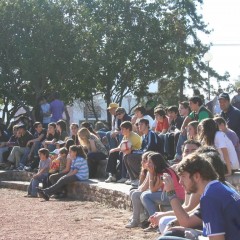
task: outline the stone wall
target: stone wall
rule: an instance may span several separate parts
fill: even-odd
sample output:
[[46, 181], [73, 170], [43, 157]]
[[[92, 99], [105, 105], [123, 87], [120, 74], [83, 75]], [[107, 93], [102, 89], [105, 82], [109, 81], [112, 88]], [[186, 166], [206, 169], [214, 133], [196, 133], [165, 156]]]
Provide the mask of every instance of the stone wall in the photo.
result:
[[68, 186], [68, 197], [70, 198], [82, 200], [93, 201], [99, 202], [103, 204], [109, 205], [113, 207], [126, 209], [130, 209], [130, 200], [129, 195], [126, 194], [120, 191], [102, 188], [98, 186], [96, 182], [92, 183], [91, 181], [87, 181], [83, 182], [75, 182]]

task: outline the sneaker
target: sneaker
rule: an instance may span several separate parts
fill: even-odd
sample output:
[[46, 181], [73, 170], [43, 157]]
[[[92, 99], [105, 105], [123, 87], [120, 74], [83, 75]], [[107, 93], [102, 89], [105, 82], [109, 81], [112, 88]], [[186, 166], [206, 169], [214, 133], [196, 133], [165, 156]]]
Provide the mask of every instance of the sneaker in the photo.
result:
[[140, 227], [143, 229], [145, 229], [149, 227], [150, 223], [148, 220], [149, 219], [146, 219], [140, 223]]
[[158, 228], [159, 227], [155, 226], [153, 227], [150, 223], [149, 227], [146, 228], [142, 231], [147, 232], [156, 232]]
[[133, 180], [131, 182], [132, 187], [133, 186], [138, 186], [139, 184], [139, 180], [137, 179]]
[[131, 180], [129, 179], [128, 178], [125, 182], [125, 184], [130, 185], [131, 185]]
[[115, 182], [116, 182], [116, 177], [111, 175], [105, 180], [106, 183]]
[[124, 183], [128, 180], [125, 178], [121, 178], [121, 179], [116, 182], [118, 183]]
[[24, 166], [20, 166], [16, 169], [19, 171], [23, 171], [24, 170]]
[[124, 227], [129, 228], [134, 228], [138, 227], [139, 223], [134, 220], [132, 220]]
[[39, 196], [40, 197], [46, 200], [47, 201], [48, 201], [50, 197], [48, 197], [50, 196], [46, 194], [42, 189], [38, 188], [37, 187], [37, 191]]
[[29, 172], [33, 170], [32, 169], [30, 166], [26, 166], [25, 165], [24, 170]]

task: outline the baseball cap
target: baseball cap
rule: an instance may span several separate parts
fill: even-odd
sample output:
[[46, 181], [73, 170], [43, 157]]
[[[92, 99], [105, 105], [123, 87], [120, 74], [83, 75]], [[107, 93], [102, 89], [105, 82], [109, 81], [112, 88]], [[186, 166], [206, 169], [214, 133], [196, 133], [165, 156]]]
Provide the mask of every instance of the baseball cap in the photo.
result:
[[22, 123], [20, 123], [17, 125], [17, 129], [23, 128], [26, 129], [26, 125]]
[[114, 103], [110, 103], [107, 109], [118, 108], [120, 106], [118, 104], [113, 102]]
[[55, 143], [60, 145], [65, 144], [65, 142], [61, 140], [59, 140]]
[[220, 99], [224, 99], [230, 101], [230, 98], [228, 93], [224, 93], [224, 92], [220, 94], [218, 98]]

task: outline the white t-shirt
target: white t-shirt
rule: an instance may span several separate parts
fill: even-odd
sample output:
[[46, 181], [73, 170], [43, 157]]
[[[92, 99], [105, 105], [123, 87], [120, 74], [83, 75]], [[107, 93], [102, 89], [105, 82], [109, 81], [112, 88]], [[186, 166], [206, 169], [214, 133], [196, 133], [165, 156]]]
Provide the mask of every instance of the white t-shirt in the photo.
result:
[[214, 142], [215, 147], [216, 147], [219, 152], [224, 163], [225, 163], [223, 156], [223, 154], [221, 150], [221, 148], [227, 148], [228, 154], [229, 154], [229, 158], [231, 163], [231, 168], [234, 170], [239, 169], [239, 165], [237, 153], [236, 154], [235, 148], [231, 141], [226, 135], [226, 134], [220, 131], [217, 131], [215, 135]]
[[[41, 105], [42, 112], [45, 113], [50, 113], [50, 104], [46, 103], [45, 103]], [[44, 116], [43, 119], [43, 123], [47, 123], [47, 124], [51, 122], [51, 115], [49, 116]]]
[[137, 124], [141, 119], [147, 119], [149, 122], [149, 129], [152, 129], [154, 122], [153, 118], [152, 117], [148, 115], [144, 115], [142, 118], [138, 118], [136, 121]]

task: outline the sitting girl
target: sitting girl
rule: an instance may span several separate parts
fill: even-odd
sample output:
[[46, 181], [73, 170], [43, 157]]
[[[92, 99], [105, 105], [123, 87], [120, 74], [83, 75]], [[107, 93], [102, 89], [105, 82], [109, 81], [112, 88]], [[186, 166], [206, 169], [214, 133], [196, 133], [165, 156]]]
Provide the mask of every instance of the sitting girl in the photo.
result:
[[48, 201], [51, 195], [55, 194], [57, 192], [63, 187], [70, 183], [77, 181], [87, 180], [89, 176], [88, 166], [87, 163], [86, 159], [86, 155], [82, 147], [80, 146], [74, 145], [70, 147], [69, 152], [70, 156], [72, 160], [71, 168], [70, 172], [59, 179], [55, 184], [48, 188], [42, 189], [38, 189], [38, 195]]
[[[178, 198], [182, 201], [184, 198], [184, 190], [178, 181], [178, 178], [176, 174], [169, 166], [161, 154], [157, 153], [151, 153], [147, 155], [147, 162], [146, 166], [147, 172], [146, 176], [143, 182], [136, 191], [130, 194], [133, 205], [133, 217], [131, 221], [126, 226], [127, 228], [131, 228], [139, 226], [140, 221], [140, 216], [141, 208], [145, 207], [144, 208], [147, 212], [148, 216], [153, 215], [157, 210], [157, 205], [166, 205], [170, 206], [170, 203], [166, 194], [163, 190], [164, 186], [163, 182], [162, 177], [164, 173], [168, 173], [173, 179], [174, 184]], [[146, 155], [143, 153], [143, 162], [146, 158]]]
[[87, 159], [89, 167], [89, 177], [92, 178], [96, 177], [99, 161], [104, 160], [107, 158], [108, 153], [105, 147], [99, 138], [88, 130], [87, 128], [81, 128], [78, 132], [78, 136], [80, 144], [86, 149], [87, 153]]

